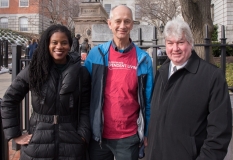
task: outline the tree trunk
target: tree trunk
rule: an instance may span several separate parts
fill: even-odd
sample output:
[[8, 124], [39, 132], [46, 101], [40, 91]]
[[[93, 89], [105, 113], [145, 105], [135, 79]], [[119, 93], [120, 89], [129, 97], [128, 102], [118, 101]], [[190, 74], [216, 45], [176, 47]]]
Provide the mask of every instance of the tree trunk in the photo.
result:
[[[211, 0], [179, 0], [180, 2], [182, 15], [184, 19], [189, 25], [192, 31], [195, 45], [196, 44], [202, 44], [204, 43], [205, 33], [205, 26], [208, 25], [209, 32], [208, 33], [209, 38], [211, 38], [211, 32], [212, 34], [214, 28], [213, 23], [211, 17], [211, 13], [210, 9], [211, 5]], [[204, 47], [195, 47], [195, 50], [199, 56], [199, 58], [200, 56], [203, 60], [205, 57]], [[213, 59], [212, 52], [210, 52], [210, 62], [213, 63]]]

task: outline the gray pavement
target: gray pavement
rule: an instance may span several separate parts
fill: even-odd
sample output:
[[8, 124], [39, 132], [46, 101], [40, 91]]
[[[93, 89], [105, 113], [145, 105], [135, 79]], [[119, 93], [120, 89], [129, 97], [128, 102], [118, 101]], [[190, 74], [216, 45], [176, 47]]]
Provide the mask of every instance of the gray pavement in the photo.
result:
[[10, 85], [11, 84], [12, 76], [11, 74], [7, 73], [1, 73], [0, 76], [0, 98], [2, 98], [5, 92]]

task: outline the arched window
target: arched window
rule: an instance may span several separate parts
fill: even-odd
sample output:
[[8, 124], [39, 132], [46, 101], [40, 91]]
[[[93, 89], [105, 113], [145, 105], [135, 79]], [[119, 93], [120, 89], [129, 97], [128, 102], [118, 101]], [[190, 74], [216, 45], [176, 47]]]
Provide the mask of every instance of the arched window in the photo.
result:
[[5, 18], [0, 18], [0, 28], [8, 28], [8, 18], [7, 18], [3, 17]]
[[19, 31], [28, 31], [28, 18], [24, 17], [20, 17], [19, 20]]

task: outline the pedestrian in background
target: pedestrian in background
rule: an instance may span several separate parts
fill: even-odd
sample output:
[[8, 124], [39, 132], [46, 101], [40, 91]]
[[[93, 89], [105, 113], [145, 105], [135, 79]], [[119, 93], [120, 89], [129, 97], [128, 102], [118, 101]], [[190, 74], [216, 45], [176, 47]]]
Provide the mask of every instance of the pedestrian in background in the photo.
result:
[[138, 160], [139, 154], [139, 143], [147, 145], [147, 134], [148, 124], [150, 117], [150, 104], [153, 82], [153, 73], [151, 57], [144, 51], [134, 44], [130, 38], [130, 31], [132, 30], [134, 22], [131, 9], [124, 5], [118, 5], [120, 6], [113, 7], [110, 12], [110, 18], [108, 21], [108, 25], [113, 34], [113, 40], [94, 47], [90, 51], [85, 62], [85, 66], [88, 70], [91, 76], [92, 84], [92, 88], [90, 112], [92, 135], [89, 152], [90, 152], [90, 160], [114, 160], [114, 156], [118, 160]]
[[32, 59], [32, 57], [34, 53], [34, 52], [38, 46], [38, 43], [37, 45], [36, 39], [32, 39], [32, 41], [30, 45], [29, 46], [29, 59]]
[[90, 49], [90, 45], [88, 43], [88, 39], [86, 38], [84, 38], [84, 40], [82, 44], [80, 46], [81, 56], [81, 60], [84, 61], [85, 61]]
[[31, 43], [31, 41], [29, 39], [26, 44], [25, 55], [26, 53], [27, 58], [29, 58], [29, 52], [30, 48], [29, 47]]
[[159, 69], [156, 74], [153, 95], [151, 105], [151, 116], [148, 134], [148, 145], [147, 149], [146, 160], [223, 160], [227, 152], [227, 150], [232, 134], [232, 117], [231, 104], [229, 96], [228, 87], [225, 78], [221, 69], [201, 59], [193, 49], [194, 42], [192, 33], [187, 23], [182, 20], [176, 18], [166, 23], [164, 32], [166, 51], [168, 58]]
[[[90, 137], [89, 107], [90, 103], [90, 77], [86, 68], [81, 66], [80, 56], [74, 55], [69, 55], [70, 47], [72, 44], [71, 32], [65, 26], [59, 25], [52, 25], [44, 31], [37, 49], [36, 49], [30, 64], [19, 73], [7, 90], [3, 98], [1, 106], [2, 125], [4, 130], [5, 138], [8, 140], [13, 139], [16, 143], [21, 145], [20, 159], [24, 160], [39, 159], [62, 159], [85, 160], [86, 156], [86, 152]], [[33, 112], [30, 118], [30, 127], [27, 134], [22, 135], [22, 131], [20, 128], [20, 109], [19, 111], [20, 104], [24, 97], [31, 90], [31, 101]]]
[[157, 56], [163, 56], [163, 55], [162, 51], [160, 47], [158, 47], [157, 52]]
[[80, 46], [79, 41], [81, 37], [81, 35], [79, 34], [77, 34], [76, 37], [73, 38], [73, 41], [72, 46], [70, 52], [74, 52], [76, 55], [80, 55]]

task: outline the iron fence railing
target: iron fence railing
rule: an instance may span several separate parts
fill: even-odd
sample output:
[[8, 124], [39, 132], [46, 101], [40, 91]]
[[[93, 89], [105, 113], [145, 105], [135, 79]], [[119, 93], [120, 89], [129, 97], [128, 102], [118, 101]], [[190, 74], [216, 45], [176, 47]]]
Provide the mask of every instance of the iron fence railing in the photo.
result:
[[8, 66], [8, 41], [6, 40], [0, 40], [0, 68], [2, 66], [7, 68]]

